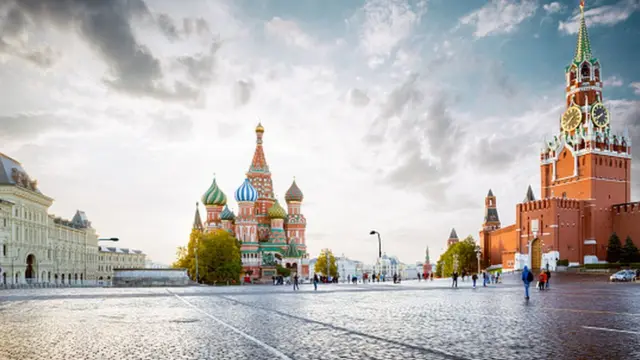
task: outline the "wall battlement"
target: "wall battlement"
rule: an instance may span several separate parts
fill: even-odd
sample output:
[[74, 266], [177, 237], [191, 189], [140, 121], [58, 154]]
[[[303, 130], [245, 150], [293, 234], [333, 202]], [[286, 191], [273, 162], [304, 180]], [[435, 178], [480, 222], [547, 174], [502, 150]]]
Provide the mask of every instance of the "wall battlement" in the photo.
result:
[[618, 204], [612, 206], [612, 210], [615, 215], [623, 215], [628, 214], [626, 215], [635, 214], [640, 214], [640, 202], [630, 202], [632, 203]]
[[579, 210], [582, 200], [581, 200], [553, 197], [554, 198], [549, 198], [532, 201], [518, 204], [517, 207], [518, 212], [524, 213], [529, 212], [554, 208]]

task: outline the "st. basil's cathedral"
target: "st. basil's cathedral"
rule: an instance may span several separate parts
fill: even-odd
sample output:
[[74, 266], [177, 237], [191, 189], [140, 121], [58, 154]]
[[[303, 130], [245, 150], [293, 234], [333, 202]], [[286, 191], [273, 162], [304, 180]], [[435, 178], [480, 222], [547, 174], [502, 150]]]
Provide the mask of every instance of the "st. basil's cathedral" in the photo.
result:
[[533, 189], [529, 185], [523, 202], [516, 205], [516, 223], [503, 228], [499, 219], [494, 193], [490, 189], [485, 199], [485, 215], [480, 237], [483, 260], [486, 266], [501, 266], [505, 269], [522, 269], [525, 265], [535, 269], [546, 268], [555, 269], [559, 260], [566, 260], [571, 265], [606, 262], [607, 242], [614, 232], [623, 241], [629, 236], [636, 245], [640, 247], [640, 202], [631, 202], [631, 139], [626, 129], [621, 133], [613, 134], [609, 110], [604, 103], [601, 64], [592, 54], [584, 13], [584, 1], [580, 2], [580, 21], [574, 57], [565, 70], [565, 111], [560, 117], [558, 132], [550, 141], [546, 141], [539, 155], [541, 180], [540, 199], [536, 199]]
[[271, 269], [278, 263], [303, 277], [309, 277], [309, 258], [307, 253], [305, 233], [306, 219], [300, 210], [304, 195], [296, 183], [295, 179], [285, 194], [286, 211], [274, 195], [271, 173], [265, 157], [263, 146], [264, 127], [259, 123], [255, 130], [256, 136], [256, 146], [252, 162], [244, 180], [234, 193], [238, 208], [237, 216], [227, 205], [227, 197], [217, 184], [215, 176], [211, 185], [201, 198], [207, 210], [206, 222], [202, 223], [198, 207], [195, 214], [194, 228], [207, 232], [219, 229], [223, 229], [233, 234], [241, 243], [241, 256], [244, 272], [255, 279], [271, 277], [274, 273], [264, 273], [265, 267]]

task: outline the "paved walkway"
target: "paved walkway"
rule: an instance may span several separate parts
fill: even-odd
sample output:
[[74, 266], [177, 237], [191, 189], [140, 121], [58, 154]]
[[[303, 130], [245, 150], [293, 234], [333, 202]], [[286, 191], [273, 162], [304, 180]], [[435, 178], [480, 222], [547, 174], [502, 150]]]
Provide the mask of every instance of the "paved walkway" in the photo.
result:
[[470, 282], [459, 282], [459, 289], [451, 289], [449, 279], [430, 282], [406, 281], [401, 284], [385, 283], [351, 285], [347, 284], [320, 285], [317, 292], [307, 283], [295, 294], [288, 286], [265, 286], [124, 289], [44, 289], [0, 292], [0, 359], [255, 359], [550, 359], [595, 359], [640, 358], [640, 351], [636, 345], [640, 340], [640, 287], [636, 284], [610, 284], [595, 277], [559, 275], [552, 277], [552, 289], [545, 292], [532, 291], [530, 302], [524, 301], [522, 287], [517, 278], [506, 276], [504, 283], [486, 288], [470, 289]]

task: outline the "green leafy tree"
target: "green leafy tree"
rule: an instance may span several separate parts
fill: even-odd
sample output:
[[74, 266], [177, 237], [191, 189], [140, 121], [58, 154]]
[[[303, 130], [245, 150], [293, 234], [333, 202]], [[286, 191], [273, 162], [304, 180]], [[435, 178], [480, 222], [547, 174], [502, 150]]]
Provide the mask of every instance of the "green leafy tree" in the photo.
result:
[[172, 266], [187, 269], [190, 277], [195, 281], [196, 269], [195, 253], [198, 252], [198, 271], [199, 277], [198, 282], [207, 284], [224, 283], [228, 282], [235, 283], [239, 280], [242, 270], [239, 242], [228, 232], [224, 230], [217, 230], [205, 234], [195, 229], [191, 234], [189, 242], [186, 247], [182, 247], [178, 248], [178, 258]]
[[607, 247], [607, 253], [606, 258], [608, 263], [615, 263], [620, 261], [622, 256], [622, 247], [620, 239], [614, 231], [610, 237], [608, 246]]
[[327, 249], [321, 253], [318, 257], [314, 269], [315, 273], [320, 273], [327, 277], [327, 253], [329, 258], [329, 268], [330, 276], [334, 278], [338, 276], [336, 261], [334, 256], [330, 250]]
[[475, 250], [476, 245], [475, 241], [471, 235], [470, 235], [462, 241], [454, 244], [447, 249], [445, 253], [441, 255], [436, 265], [436, 273], [442, 277], [449, 277], [454, 273], [456, 262], [456, 255], [457, 257], [457, 270], [460, 275], [464, 272], [471, 273], [477, 271], [477, 256]]
[[621, 258], [622, 262], [629, 263], [640, 262], [640, 253], [637, 247], [633, 242], [630, 236], [627, 236], [624, 247], [622, 249]]

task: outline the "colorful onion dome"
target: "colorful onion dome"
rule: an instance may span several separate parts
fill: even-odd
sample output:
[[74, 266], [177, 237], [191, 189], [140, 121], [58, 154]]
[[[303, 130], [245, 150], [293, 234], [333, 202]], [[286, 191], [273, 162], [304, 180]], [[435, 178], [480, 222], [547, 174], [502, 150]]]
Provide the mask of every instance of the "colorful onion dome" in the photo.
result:
[[271, 207], [268, 211], [268, 216], [272, 219], [284, 219], [287, 217], [287, 213], [284, 208], [280, 205], [278, 201], [276, 199], [276, 201]]
[[210, 187], [202, 197], [202, 201], [205, 206], [217, 205], [221, 206], [226, 205], [227, 201], [226, 195], [222, 192], [218, 186], [215, 177]]
[[229, 209], [227, 205], [225, 205], [225, 207], [221, 213], [220, 215], [220, 219], [222, 220], [226, 220], [233, 221], [235, 218], [235, 214]]
[[285, 199], [288, 203], [289, 202], [293, 201], [302, 202], [303, 198], [303, 194], [302, 192], [297, 185], [294, 179], [293, 183], [287, 191], [285, 195]]
[[264, 133], [264, 127], [260, 124], [262, 123], [259, 123], [256, 128], [255, 131], [260, 133]]
[[248, 178], [247, 178], [240, 187], [236, 190], [235, 195], [236, 201], [241, 202], [254, 202], [258, 199], [258, 194], [257, 190], [253, 187]]

